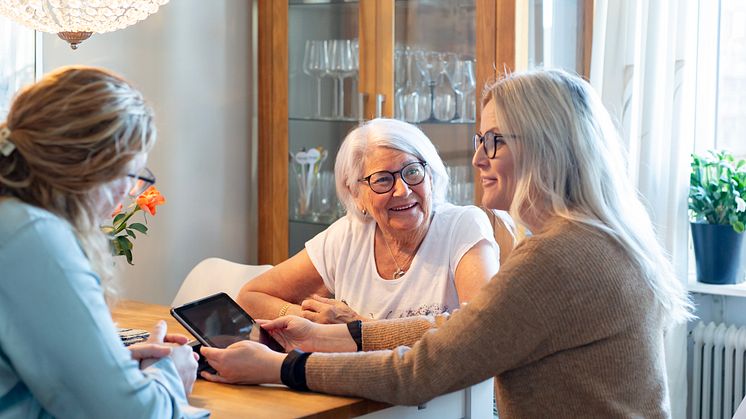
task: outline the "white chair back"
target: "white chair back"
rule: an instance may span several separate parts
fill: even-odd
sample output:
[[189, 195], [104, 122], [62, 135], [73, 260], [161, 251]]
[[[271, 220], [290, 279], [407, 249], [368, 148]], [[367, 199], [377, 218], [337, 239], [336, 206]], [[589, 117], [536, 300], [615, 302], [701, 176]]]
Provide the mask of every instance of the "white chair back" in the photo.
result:
[[184, 280], [172, 303], [174, 307], [223, 291], [235, 300], [242, 286], [251, 279], [272, 268], [272, 265], [245, 265], [218, 258], [208, 258], [197, 264], [191, 271]]

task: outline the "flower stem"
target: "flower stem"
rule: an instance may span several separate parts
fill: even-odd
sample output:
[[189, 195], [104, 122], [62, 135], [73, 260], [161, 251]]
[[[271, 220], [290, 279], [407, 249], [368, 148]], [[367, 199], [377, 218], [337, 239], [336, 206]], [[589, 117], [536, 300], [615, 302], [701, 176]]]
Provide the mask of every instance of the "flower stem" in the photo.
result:
[[139, 210], [140, 210], [139, 206], [135, 206], [135, 208], [128, 214], [126, 216], [119, 224], [111, 234], [112, 236], [116, 236], [118, 234], [126, 228], [126, 222]]

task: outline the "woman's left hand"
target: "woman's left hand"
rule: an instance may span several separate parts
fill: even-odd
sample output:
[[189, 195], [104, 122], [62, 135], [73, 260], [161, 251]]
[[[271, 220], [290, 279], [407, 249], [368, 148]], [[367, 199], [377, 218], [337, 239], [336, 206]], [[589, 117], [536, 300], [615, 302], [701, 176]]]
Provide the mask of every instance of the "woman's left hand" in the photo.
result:
[[168, 356], [172, 353], [172, 347], [175, 346], [185, 345], [189, 340], [186, 336], [179, 334], [166, 334], [165, 323], [161, 324], [160, 322], [154, 328], [147, 340], [143, 342], [133, 344], [127, 347], [130, 351], [132, 359], [139, 361], [150, 360], [144, 365], [140, 364], [142, 368], [146, 367], [161, 358]]
[[366, 320], [342, 301], [326, 298], [314, 294], [308, 299], [303, 300], [301, 304], [302, 312], [303, 317], [317, 323], [325, 323], [329, 324], [346, 323], [357, 320]]
[[209, 381], [234, 384], [277, 384], [281, 383], [280, 375], [282, 363], [286, 355], [273, 351], [264, 345], [253, 341], [246, 340], [235, 343], [223, 349], [208, 347], [202, 347], [201, 352], [211, 366], [216, 370], [218, 374], [211, 374], [206, 371], [201, 372], [202, 377]]

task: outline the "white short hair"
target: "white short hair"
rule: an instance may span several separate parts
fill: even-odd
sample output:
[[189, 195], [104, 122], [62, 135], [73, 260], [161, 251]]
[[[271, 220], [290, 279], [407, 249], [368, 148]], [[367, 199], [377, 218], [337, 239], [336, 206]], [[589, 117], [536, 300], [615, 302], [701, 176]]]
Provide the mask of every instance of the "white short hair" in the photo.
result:
[[432, 194], [431, 205], [436, 206], [445, 201], [449, 180], [444, 164], [432, 142], [420, 129], [413, 125], [399, 120], [383, 118], [377, 118], [362, 124], [350, 132], [344, 140], [338, 152], [335, 164], [336, 191], [339, 199], [346, 209], [347, 213], [361, 221], [364, 217], [356, 201], [359, 195], [359, 187], [364, 184], [358, 181], [364, 176], [363, 172], [366, 158], [372, 148], [381, 147], [404, 152], [410, 154], [427, 163], [426, 169], [432, 180]]

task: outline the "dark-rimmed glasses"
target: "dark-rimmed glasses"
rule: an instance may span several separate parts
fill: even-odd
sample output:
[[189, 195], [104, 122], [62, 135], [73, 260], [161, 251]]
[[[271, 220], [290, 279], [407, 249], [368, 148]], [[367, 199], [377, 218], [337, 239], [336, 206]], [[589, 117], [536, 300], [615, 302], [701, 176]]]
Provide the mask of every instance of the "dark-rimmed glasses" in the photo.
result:
[[148, 168], [144, 168], [136, 174], [128, 174], [127, 176], [131, 178], [135, 179], [135, 182], [128, 192], [129, 197], [137, 197], [147, 190], [150, 186], [155, 185], [156, 179], [153, 173]]
[[488, 131], [483, 135], [475, 134], [473, 139], [474, 143], [474, 150], [477, 151], [481, 144], [486, 155], [490, 159], [495, 158], [498, 147], [498, 144], [503, 145], [505, 138], [516, 138], [516, 135], [497, 133], [492, 131]]
[[425, 179], [425, 172], [426, 162], [419, 161], [406, 164], [401, 170], [396, 172], [384, 171], [379, 171], [358, 180], [360, 182], [367, 182], [372, 191], [379, 194], [383, 194], [392, 190], [395, 184], [395, 175], [399, 175], [403, 182], [410, 186], [414, 186], [419, 184]]

